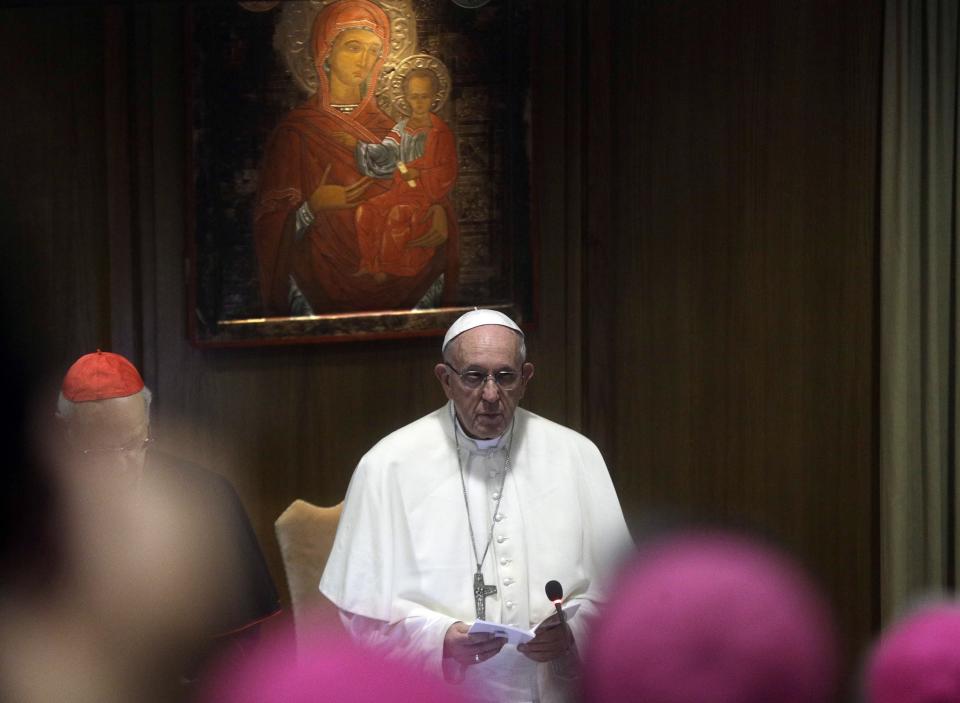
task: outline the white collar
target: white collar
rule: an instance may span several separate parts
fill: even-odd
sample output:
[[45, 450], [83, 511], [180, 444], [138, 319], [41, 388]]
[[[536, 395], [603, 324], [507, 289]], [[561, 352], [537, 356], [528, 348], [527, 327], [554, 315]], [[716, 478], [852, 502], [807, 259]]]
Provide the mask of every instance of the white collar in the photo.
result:
[[455, 407], [452, 411], [456, 426], [456, 430], [464, 440], [472, 444], [478, 450], [487, 450], [501, 446], [503, 441], [506, 436], [506, 432], [494, 438], [488, 439], [479, 439], [471, 437], [465, 432], [456, 414]]

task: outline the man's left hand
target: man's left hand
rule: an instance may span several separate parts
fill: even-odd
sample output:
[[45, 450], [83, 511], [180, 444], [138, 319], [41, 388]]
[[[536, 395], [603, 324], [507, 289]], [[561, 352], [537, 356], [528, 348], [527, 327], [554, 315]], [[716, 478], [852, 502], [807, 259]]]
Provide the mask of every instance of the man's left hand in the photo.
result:
[[532, 660], [538, 662], [547, 662], [558, 658], [567, 653], [572, 647], [574, 643], [573, 634], [566, 622], [561, 623], [558, 616], [554, 614], [540, 625], [537, 629], [535, 638], [526, 643], [517, 646], [517, 650]]

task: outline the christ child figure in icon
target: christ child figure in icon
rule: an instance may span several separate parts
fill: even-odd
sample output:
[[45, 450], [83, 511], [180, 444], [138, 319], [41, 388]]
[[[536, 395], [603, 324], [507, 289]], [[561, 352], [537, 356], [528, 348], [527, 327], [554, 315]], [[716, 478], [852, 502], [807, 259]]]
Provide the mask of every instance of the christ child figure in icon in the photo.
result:
[[356, 224], [360, 261], [356, 276], [370, 275], [377, 281], [385, 280], [387, 276], [416, 276], [434, 257], [436, 248], [446, 242], [456, 223], [448, 220], [448, 195], [456, 180], [458, 168], [454, 136], [446, 123], [433, 112], [440, 85], [437, 75], [428, 68], [414, 68], [403, 78], [403, 98], [409, 108], [409, 116], [398, 121], [380, 143], [366, 143], [345, 132], [336, 132], [332, 135], [344, 146], [354, 151], [358, 170], [365, 176], [393, 180], [389, 190], [362, 203], [356, 210]]

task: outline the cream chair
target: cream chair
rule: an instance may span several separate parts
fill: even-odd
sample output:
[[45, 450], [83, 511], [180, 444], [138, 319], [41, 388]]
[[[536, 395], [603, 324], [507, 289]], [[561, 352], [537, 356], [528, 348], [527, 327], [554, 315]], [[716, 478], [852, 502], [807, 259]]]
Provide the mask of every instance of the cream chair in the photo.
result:
[[332, 507], [319, 507], [297, 498], [275, 521], [275, 533], [280, 546], [292, 605], [297, 643], [300, 649], [319, 633], [331, 628], [340, 628], [336, 607], [318, 591], [318, 585], [332, 547], [343, 504]]

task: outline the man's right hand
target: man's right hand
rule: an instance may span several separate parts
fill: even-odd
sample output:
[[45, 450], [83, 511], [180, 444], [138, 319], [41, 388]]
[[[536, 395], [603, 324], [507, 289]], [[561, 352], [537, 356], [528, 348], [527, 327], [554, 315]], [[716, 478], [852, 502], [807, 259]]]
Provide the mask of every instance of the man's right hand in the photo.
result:
[[498, 653], [507, 642], [506, 638], [493, 636], [489, 634], [468, 635], [469, 625], [459, 621], [452, 624], [448, 629], [444, 637], [443, 654], [444, 658], [450, 658], [465, 666], [477, 664], [490, 659]]

